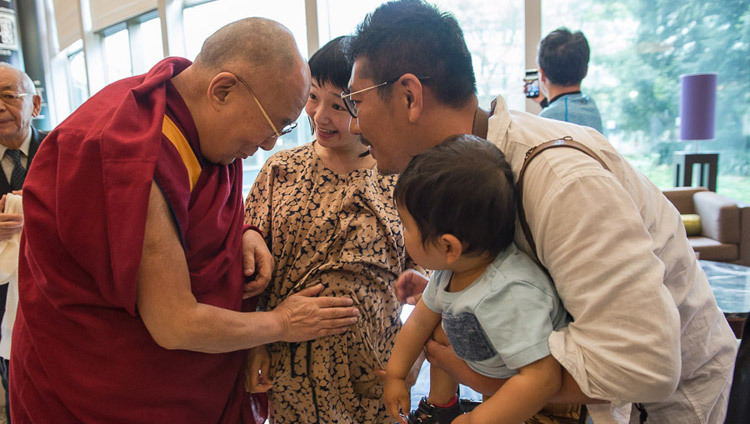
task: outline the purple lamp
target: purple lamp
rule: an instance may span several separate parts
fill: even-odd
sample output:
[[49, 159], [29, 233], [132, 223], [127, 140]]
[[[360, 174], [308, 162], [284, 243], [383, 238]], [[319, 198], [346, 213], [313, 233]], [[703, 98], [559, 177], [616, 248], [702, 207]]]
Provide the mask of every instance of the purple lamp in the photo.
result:
[[709, 140], [714, 138], [714, 123], [716, 103], [717, 73], [705, 73], [703, 74], [688, 74], [680, 76], [681, 84], [680, 113], [680, 140]]
[[703, 140], [709, 140], [714, 138], [714, 127], [716, 103], [717, 73], [705, 73], [701, 74], [688, 74], [680, 76], [681, 84], [680, 109], [680, 139], [685, 141], [692, 140], [696, 141], [695, 153], [681, 152], [675, 152], [675, 161], [676, 167], [675, 186], [692, 186], [693, 170], [694, 165], [699, 167], [698, 177], [700, 186], [705, 186], [712, 191], [716, 191], [716, 186], [718, 171], [718, 153], [698, 152], [698, 141]]

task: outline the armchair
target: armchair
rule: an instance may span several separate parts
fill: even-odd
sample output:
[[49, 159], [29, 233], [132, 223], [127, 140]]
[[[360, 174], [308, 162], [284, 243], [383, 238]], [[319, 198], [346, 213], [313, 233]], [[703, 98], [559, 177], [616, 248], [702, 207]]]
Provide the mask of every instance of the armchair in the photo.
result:
[[750, 267], [750, 205], [743, 204], [708, 190], [704, 187], [679, 187], [670, 189], [662, 190], [666, 197], [671, 201], [681, 214], [698, 214], [701, 219], [701, 234], [696, 236], [690, 236], [689, 240], [695, 251], [700, 254], [700, 259], [707, 260], [740, 264]]

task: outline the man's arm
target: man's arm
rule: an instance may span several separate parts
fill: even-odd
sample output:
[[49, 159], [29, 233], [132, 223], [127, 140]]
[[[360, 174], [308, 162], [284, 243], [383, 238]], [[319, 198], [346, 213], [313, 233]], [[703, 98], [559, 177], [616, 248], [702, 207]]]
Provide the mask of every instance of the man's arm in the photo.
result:
[[[461, 383], [488, 397], [492, 395], [506, 383], [509, 379], [496, 379], [484, 376], [475, 372], [461, 359], [455, 353], [452, 348], [430, 340], [425, 345], [426, 356], [430, 363], [440, 367], [451, 375]], [[551, 403], [607, 403], [604, 401], [590, 398], [584, 395], [571, 375], [563, 367], [562, 372], [562, 383], [558, 392], [549, 399]]]
[[542, 408], [559, 388], [561, 383], [561, 366], [550, 354], [548, 356], [520, 368], [518, 373], [507, 380], [497, 392], [471, 412], [458, 417], [453, 423], [458, 424], [477, 424], [490, 423], [494, 424], [523, 422]]
[[296, 295], [291, 296], [271, 312], [242, 313], [199, 303], [192, 293], [187, 262], [165, 199], [157, 185], [152, 183], [147, 215], [142, 258], [138, 273], [136, 299], [138, 311], [152, 337], [161, 346], [168, 349], [181, 349], [212, 353], [218, 353], [244, 349], [275, 341], [301, 341], [344, 332], [351, 325], [357, 321], [357, 309], [353, 307], [350, 298], [314, 297], [322, 289], [321, 285], [306, 289]]
[[[605, 170], [595, 161], [572, 149], [554, 149], [544, 153], [527, 168], [524, 205], [540, 259], [550, 272], [562, 302], [574, 319], [568, 326], [552, 333], [549, 339], [550, 352], [573, 376], [583, 392], [592, 397], [619, 402], [660, 401], [672, 395], [679, 382], [681, 371], [680, 317], [673, 296], [664, 283], [665, 265], [656, 253], [662, 240], [655, 240], [649, 230], [672, 222], [659, 222], [665, 218], [661, 202], [666, 202], [662, 194], [637, 180], [632, 181], [631, 195], [613, 173]], [[594, 131], [581, 129], [571, 134], [587, 141]], [[554, 167], [542, 165], [546, 162], [554, 163]]]

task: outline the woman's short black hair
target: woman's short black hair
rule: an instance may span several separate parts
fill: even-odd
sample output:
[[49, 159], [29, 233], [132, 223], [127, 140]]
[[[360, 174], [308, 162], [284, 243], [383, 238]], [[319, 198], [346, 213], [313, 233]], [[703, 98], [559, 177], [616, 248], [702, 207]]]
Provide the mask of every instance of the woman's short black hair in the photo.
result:
[[312, 78], [316, 80], [319, 85], [326, 83], [342, 89], [342, 92], [348, 86], [348, 82], [351, 76], [352, 66], [345, 53], [352, 38], [351, 36], [340, 36], [330, 41], [314, 53], [308, 61], [310, 68]]
[[421, 234], [423, 243], [434, 241], [444, 234], [452, 234], [462, 242], [464, 254], [478, 254], [489, 253], [494, 257], [511, 244], [514, 237], [516, 215], [512, 170], [503, 153], [493, 144], [481, 138], [471, 135], [457, 135], [448, 138], [440, 144], [414, 157], [400, 176], [394, 191], [394, 197], [398, 206], [404, 207], [414, 219]]

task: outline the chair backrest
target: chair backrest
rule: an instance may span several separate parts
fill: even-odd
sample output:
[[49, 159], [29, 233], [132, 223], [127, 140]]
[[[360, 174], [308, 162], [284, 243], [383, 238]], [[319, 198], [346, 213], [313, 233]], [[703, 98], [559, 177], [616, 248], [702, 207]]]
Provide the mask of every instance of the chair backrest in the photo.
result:
[[728, 403], [726, 420], [724, 424], [745, 424], [750, 423], [750, 319], [746, 319], [743, 331], [743, 337], [740, 344], [735, 364], [734, 375]]

